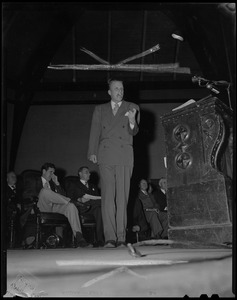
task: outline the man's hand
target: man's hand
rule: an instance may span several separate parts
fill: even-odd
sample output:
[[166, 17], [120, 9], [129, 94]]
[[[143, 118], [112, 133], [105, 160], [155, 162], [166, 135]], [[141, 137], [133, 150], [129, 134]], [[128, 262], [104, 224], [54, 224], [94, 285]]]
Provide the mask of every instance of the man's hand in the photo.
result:
[[85, 203], [89, 201], [91, 199], [87, 199], [84, 197], [80, 197], [82, 198], [78, 198], [77, 201], [83, 203]]
[[129, 123], [133, 125], [135, 125], [136, 120], [135, 122], [136, 109], [134, 107], [133, 110], [129, 110], [127, 115], [129, 119]]
[[89, 160], [93, 162], [93, 163], [97, 163], [97, 159], [96, 155], [92, 154], [89, 158]]
[[135, 232], [139, 232], [140, 230], [140, 226], [139, 225], [135, 225], [132, 227], [132, 231]]
[[84, 194], [83, 197], [84, 199], [91, 200], [96, 200], [101, 199], [101, 196], [96, 196], [89, 194]]
[[57, 185], [60, 185], [58, 181], [58, 179], [56, 175], [54, 174], [52, 174], [52, 178], [51, 176], [53, 182]]

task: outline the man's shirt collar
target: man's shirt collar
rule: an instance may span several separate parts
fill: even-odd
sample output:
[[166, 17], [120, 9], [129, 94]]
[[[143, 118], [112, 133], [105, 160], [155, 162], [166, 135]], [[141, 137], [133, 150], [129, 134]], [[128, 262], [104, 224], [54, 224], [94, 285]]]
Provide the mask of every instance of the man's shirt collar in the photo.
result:
[[114, 107], [117, 103], [119, 106], [120, 107], [122, 103], [122, 101], [118, 102], [115, 102], [111, 100], [111, 105], [113, 110], [114, 108]]
[[82, 179], [79, 180], [85, 185], [87, 184], [87, 181], [86, 181]]
[[44, 186], [44, 185], [47, 181], [45, 178], [41, 176], [41, 178], [43, 186]]

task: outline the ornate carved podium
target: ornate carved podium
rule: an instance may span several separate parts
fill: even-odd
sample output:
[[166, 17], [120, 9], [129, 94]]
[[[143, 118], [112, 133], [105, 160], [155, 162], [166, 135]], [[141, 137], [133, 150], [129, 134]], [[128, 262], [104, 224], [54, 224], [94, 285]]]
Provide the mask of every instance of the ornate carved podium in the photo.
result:
[[174, 111], [161, 117], [162, 124], [164, 128], [165, 134], [166, 153], [167, 161], [167, 195], [168, 217], [169, 228], [168, 233], [169, 239], [173, 240], [180, 241], [187, 245], [197, 244], [209, 246], [218, 245], [225, 243], [232, 243], [232, 181], [225, 170], [222, 163], [227, 152], [227, 142], [232, 126], [232, 111], [216, 97], [209, 96], [183, 108]]

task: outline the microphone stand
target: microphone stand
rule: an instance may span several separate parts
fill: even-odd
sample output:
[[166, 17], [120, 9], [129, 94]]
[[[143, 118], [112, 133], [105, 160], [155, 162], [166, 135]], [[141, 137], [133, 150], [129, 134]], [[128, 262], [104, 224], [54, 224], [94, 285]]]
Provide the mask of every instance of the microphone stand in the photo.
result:
[[[220, 92], [217, 88], [213, 87], [213, 85], [216, 86], [215, 82], [210, 80], [211, 81], [206, 81], [206, 83], [202, 84], [201, 80], [200, 79], [197, 81], [199, 86], [201, 87], [205, 87], [210, 90], [216, 94], [219, 94]], [[231, 110], [233, 110], [231, 105], [230, 88], [230, 84], [228, 84], [227, 89], [226, 87], [228, 98], [229, 106]]]
[[228, 97], [229, 105], [230, 109], [233, 110], [231, 104], [230, 90], [230, 85], [228, 85], [227, 90]]

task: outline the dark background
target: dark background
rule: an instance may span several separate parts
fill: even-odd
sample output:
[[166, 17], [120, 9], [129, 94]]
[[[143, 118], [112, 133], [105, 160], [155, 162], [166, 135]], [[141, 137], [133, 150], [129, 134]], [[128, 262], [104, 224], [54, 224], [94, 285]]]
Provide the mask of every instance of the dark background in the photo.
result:
[[[45, 161], [54, 162], [62, 175], [75, 175], [80, 165], [87, 165], [96, 173], [98, 167], [87, 161], [87, 149], [91, 118], [94, 106], [109, 100], [106, 81], [111, 76], [119, 76], [124, 80], [126, 100], [137, 103], [141, 109], [140, 133], [134, 139], [135, 162], [134, 173], [134, 188], [138, 178], [142, 176], [155, 179], [165, 175], [164, 159], [165, 153], [165, 145], [163, 129], [159, 118], [190, 98], [198, 100], [208, 95], [212, 92], [192, 81], [193, 76], [200, 76], [211, 81], [223, 80], [231, 83], [228, 95], [228, 89], [218, 86], [220, 92], [217, 96], [228, 106], [235, 110], [235, 3], [167, 3], [145, 2], [31, 2], [2, 2], [2, 44], [2, 133], [1, 137], [2, 147], [2, 179], [5, 183], [5, 175], [8, 169], [14, 169], [19, 174], [26, 169], [39, 169]], [[141, 65], [143, 71], [82, 71], [70, 69], [63, 70], [49, 69], [48, 66], [63, 65], [102, 65], [96, 59], [82, 51], [84, 47], [112, 65], [149, 49], [158, 44], [161, 48], [153, 53], [128, 62], [128, 66]], [[164, 68], [161, 73], [160, 65], [179, 63], [178, 74], [172, 69]], [[182, 41], [172, 37], [173, 32], [183, 37]], [[148, 72], [148, 66], [156, 66], [156, 71]]]

